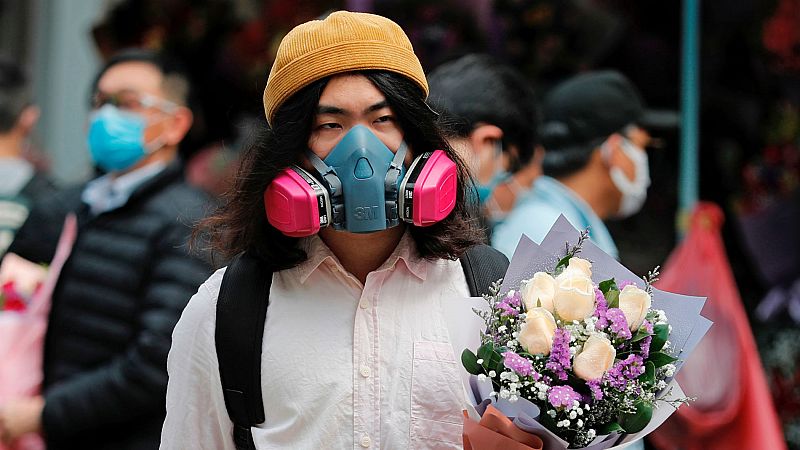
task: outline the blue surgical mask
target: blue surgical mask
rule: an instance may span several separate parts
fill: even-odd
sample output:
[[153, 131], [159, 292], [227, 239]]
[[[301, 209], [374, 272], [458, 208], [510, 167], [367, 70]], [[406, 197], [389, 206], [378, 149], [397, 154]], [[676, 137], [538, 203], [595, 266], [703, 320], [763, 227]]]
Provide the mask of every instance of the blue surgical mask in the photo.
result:
[[[332, 186], [331, 199], [334, 209], [344, 207], [344, 227], [334, 222], [336, 228], [358, 233], [372, 232], [386, 229], [400, 224], [396, 212], [396, 205], [398, 186], [405, 173], [403, 161], [407, 149], [403, 143], [395, 154], [376, 136], [366, 127], [359, 125], [352, 128], [333, 149], [323, 161], [309, 151], [309, 160], [325, 179], [331, 179], [324, 176], [332, 169], [338, 178], [341, 186]], [[395, 211], [390, 213], [394, 217], [387, 217], [387, 210]]]
[[493, 192], [496, 187], [501, 183], [508, 179], [510, 175], [507, 171], [502, 171], [495, 174], [491, 180], [486, 184], [482, 184], [476, 181], [475, 186], [480, 204], [482, 205], [486, 203], [486, 202]]
[[494, 157], [493, 162], [496, 166], [495, 172], [489, 182], [486, 184], [481, 183], [477, 180], [475, 180], [475, 187], [478, 197], [479, 204], [484, 205], [491, 195], [496, 187], [510, 177], [510, 173], [504, 169], [500, 168], [498, 163], [502, 155], [502, 142], [498, 140], [494, 150]]
[[148, 152], [145, 146], [144, 137], [144, 131], [147, 125], [145, 118], [138, 114], [121, 110], [111, 104], [106, 104], [91, 114], [88, 134], [88, 146], [93, 160], [102, 169], [109, 172], [124, 170], [132, 166], [142, 159]]

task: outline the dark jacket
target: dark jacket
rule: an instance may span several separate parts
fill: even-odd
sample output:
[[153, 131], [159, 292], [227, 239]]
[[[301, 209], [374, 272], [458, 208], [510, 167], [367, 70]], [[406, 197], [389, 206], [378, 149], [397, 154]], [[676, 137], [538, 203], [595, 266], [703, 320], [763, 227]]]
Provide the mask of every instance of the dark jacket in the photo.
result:
[[187, 244], [192, 226], [206, 210], [206, 196], [184, 183], [179, 166], [171, 166], [138, 188], [123, 207], [91, 218], [80, 200], [83, 187], [65, 191], [48, 202], [37, 205], [9, 250], [31, 260], [45, 262], [51, 260], [65, 214], [70, 210], [78, 212], [79, 231], [73, 250], [62, 271], [54, 293], [45, 345], [43, 430], [50, 450], [67, 449], [158, 449], [165, 412], [165, 395], [167, 382], [166, 359], [171, 343], [171, 333], [186, 303], [210, 273], [210, 266], [202, 259], [188, 254]]

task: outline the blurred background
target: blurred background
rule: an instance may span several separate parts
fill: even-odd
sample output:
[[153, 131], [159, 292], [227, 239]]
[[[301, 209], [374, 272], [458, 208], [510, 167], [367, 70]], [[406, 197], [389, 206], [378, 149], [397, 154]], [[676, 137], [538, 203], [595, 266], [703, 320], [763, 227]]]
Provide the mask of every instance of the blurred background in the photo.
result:
[[[42, 115], [27, 156], [63, 186], [84, 181], [94, 175], [85, 145], [85, 128], [92, 77], [106, 58], [122, 48], [137, 47], [162, 50], [183, 63], [194, 83], [195, 126], [181, 151], [188, 162], [187, 174], [194, 183], [215, 194], [221, 194], [252, 129], [264, 123], [261, 96], [278, 42], [293, 26], [336, 9], [376, 12], [395, 20], [407, 31], [426, 71], [467, 52], [487, 52], [523, 71], [540, 97], [555, 83], [577, 72], [599, 68], [615, 68], [626, 74], [640, 89], [649, 107], [679, 111], [681, 106], [682, 3], [659, 0], [143, 0], [0, 0], [0, 51], [27, 66]], [[800, 87], [800, 0], [729, 0], [701, 2], [699, 25], [699, 198], [717, 203], [726, 213], [722, 232], [726, 249], [756, 339], [789, 446], [800, 449], [800, 281]], [[660, 148], [650, 151], [652, 184], [644, 211], [630, 219], [609, 224], [624, 263], [640, 275], [664, 261], [678, 242], [682, 230], [678, 212], [680, 129], [659, 131]]]

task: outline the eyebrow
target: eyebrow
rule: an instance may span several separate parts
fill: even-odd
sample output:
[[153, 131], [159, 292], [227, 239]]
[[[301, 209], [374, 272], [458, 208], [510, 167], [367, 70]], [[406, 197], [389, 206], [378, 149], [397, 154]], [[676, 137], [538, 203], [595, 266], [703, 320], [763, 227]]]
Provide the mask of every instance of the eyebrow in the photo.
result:
[[[316, 110], [317, 115], [323, 114], [344, 115], [349, 115], [348, 111], [342, 108], [334, 106], [328, 105], [319, 105]], [[374, 104], [366, 108], [362, 113], [370, 113], [384, 108], [389, 107], [388, 101], [384, 100]]]

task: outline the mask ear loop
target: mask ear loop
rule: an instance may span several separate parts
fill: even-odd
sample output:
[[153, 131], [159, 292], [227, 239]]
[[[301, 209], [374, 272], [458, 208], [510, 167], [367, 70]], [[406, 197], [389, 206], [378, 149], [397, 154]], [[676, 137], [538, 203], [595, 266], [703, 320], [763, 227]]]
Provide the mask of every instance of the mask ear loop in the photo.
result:
[[307, 156], [309, 161], [322, 178], [323, 185], [330, 193], [331, 206], [333, 218], [332, 223], [335, 229], [343, 229], [345, 226], [345, 217], [343, 191], [341, 181], [334, 168], [324, 163], [317, 155], [310, 151], [307, 151]]
[[392, 227], [399, 224], [398, 191], [400, 178], [404, 165], [405, 156], [407, 152], [408, 148], [403, 140], [395, 154], [387, 171], [385, 179], [385, 204], [387, 227]]

